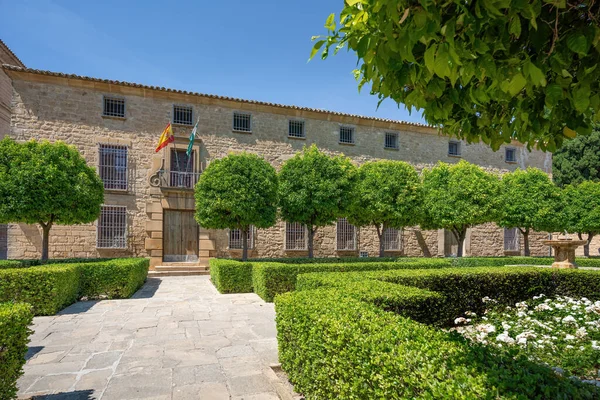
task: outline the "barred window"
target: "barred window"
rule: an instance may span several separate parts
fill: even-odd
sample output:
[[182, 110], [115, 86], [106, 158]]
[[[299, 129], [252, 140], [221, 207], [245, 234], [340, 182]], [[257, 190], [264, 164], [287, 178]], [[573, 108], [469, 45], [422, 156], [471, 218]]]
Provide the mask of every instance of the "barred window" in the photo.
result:
[[123, 145], [103, 144], [99, 144], [99, 174], [104, 184], [104, 189], [123, 190], [127, 190], [128, 147]]
[[518, 228], [504, 228], [504, 251], [520, 251], [519, 235]]
[[234, 112], [233, 117], [233, 130], [236, 131], [247, 132], [251, 132], [251, 114], [245, 113]]
[[398, 133], [391, 132], [387, 132], [386, 134], [385, 132], [385, 142], [384, 147], [387, 149], [399, 149], [399, 140]]
[[192, 126], [193, 122], [193, 111], [191, 106], [173, 105], [173, 123], [176, 124]]
[[349, 223], [346, 218], [339, 218], [337, 222], [336, 230], [336, 234], [337, 250], [345, 250], [352, 251], [356, 250], [356, 230], [355, 226]]
[[461, 143], [457, 141], [450, 141], [448, 144], [448, 155], [453, 156], [461, 156]]
[[[243, 249], [243, 237], [241, 229], [229, 229], [229, 249]], [[248, 232], [247, 238], [248, 248], [253, 250], [254, 246], [254, 226], [251, 225]]]
[[505, 161], [508, 162], [516, 162], [516, 149], [514, 148], [506, 148], [505, 151]]
[[296, 222], [292, 223], [286, 222], [285, 237], [285, 250], [307, 250], [307, 230], [305, 225]]
[[305, 125], [304, 121], [294, 120], [289, 120], [289, 126], [288, 135], [289, 137], [300, 138], [304, 138], [305, 136], [305, 131], [304, 129]]
[[386, 251], [401, 251], [401, 230], [396, 229], [387, 227], [383, 233], [384, 249]]
[[340, 129], [339, 134], [340, 134], [339, 138], [339, 142], [341, 143], [350, 144], [354, 144], [354, 128], [350, 127], [344, 127], [343, 125]]
[[126, 206], [109, 206], [105, 205], [101, 207], [101, 213], [97, 223], [97, 248], [116, 248], [123, 249], [127, 247], [127, 221]]
[[117, 98], [104, 96], [103, 113], [104, 116], [120, 117], [125, 118], [125, 99], [121, 98]]

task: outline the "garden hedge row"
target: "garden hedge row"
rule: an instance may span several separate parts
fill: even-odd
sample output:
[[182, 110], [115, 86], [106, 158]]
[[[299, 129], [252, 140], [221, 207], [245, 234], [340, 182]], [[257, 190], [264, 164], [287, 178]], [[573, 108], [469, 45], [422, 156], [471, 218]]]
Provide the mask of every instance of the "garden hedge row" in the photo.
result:
[[44, 261], [37, 259], [13, 260], [0, 260], [0, 269], [15, 268], [28, 268], [33, 266], [37, 266], [53, 264], [59, 264], [88, 263], [104, 261], [112, 260], [112, 258], [67, 258], [65, 259], [51, 259]]
[[452, 312], [481, 309], [481, 298], [487, 295], [505, 302], [523, 300], [534, 293], [579, 295], [597, 299], [600, 295], [600, 273], [595, 271], [542, 269], [530, 267], [456, 268], [432, 270], [398, 270], [338, 273], [315, 273], [298, 276], [297, 291], [280, 295], [275, 300], [280, 362], [296, 389], [308, 399], [342, 399], [489, 398], [591, 399], [599, 396], [598, 388], [560, 377], [549, 368], [507, 355], [490, 353], [485, 347], [470, 344], [461, 337], [419, 322], [443, 324]]
[[0, 269], [16, 268], [20, 268], [24, 267], [23, 263], [21, 261], [15, 260], [0, 260]]
[[20, 303], [0, 303], [0, 399], [12, 399], [16, 397], [17, 393], [17, 380], [22, 374], [22, 368], [25, 363], [25, 357], [27, 349], [28, 338], [31, 332], [28, 327], [31, 323], [33, 318], [31, 308], [28, 304]]
[[149, 259], [135, 258], [127, 258], [72, 264], [57, 264], [0, 270], [0, 302], [21, 302], [28, 303], [32, 306], [35, 315], [52, 315], [83, 297], [94, 298], [104, 297], [111, 298], [124, 298], [129, 297], [142, 286], [146, 278], [149, 266]]

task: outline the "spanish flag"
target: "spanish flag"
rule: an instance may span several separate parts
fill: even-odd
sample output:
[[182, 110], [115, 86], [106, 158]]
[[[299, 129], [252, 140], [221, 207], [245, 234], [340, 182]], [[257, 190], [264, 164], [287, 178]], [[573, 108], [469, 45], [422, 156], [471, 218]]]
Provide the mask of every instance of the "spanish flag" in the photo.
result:
[[158, 145], [156, 148], [155, 152], [157, 152], [168, 145], [170, 143], [174, 141], [174, 135], [172, 129], [171, 123], [169, 123], [161, 134]]

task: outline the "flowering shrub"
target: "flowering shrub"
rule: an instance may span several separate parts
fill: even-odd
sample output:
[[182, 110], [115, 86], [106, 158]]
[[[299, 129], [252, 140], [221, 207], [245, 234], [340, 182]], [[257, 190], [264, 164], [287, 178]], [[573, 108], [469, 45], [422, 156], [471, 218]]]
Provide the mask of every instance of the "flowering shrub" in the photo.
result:
[[469, 312], [455, 319], [455, 330], [471, 340], [515, 355], [523, 354], [531, 361], [545, 364], [555, 368], [560, 373], [564, 372], [568, 377], [572, 375], [585, 379], [599, 379], [600, 357], [600, 301], [594, 302], [584, 297], [578, 298], [559, 296], [548, 298], [542, 294], [527, 301], [519, 302], [512, 306], [502, 306], [488, 297], [482, 299], [489, 307], [481, 317]]

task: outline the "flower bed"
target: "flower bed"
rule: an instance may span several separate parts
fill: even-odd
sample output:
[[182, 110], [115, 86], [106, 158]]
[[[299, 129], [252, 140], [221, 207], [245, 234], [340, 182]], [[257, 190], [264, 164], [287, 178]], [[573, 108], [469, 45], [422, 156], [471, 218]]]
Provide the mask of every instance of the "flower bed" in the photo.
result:
[[599, 380], [600, 356], [600, 301], [593, 301], [584, 297], [576, 298], [565, 296], [557, 296], [549, 298], [541, 294], [529, 300], [516, 303], [512, 306], [499, 306], [494, 299], [486, 298], [482, 299], [490, 306], [480, 317], [469, 311], [454, 321], [458, 326], [454, 329], [472, 341], [509, 353], [524, 354], [529, 360], [554, 367], [557, 371], [586, 380]]

